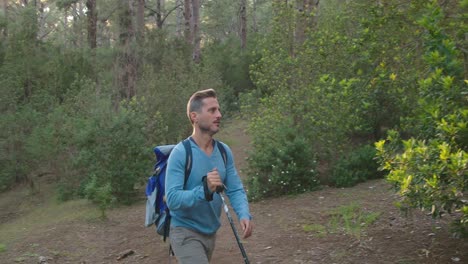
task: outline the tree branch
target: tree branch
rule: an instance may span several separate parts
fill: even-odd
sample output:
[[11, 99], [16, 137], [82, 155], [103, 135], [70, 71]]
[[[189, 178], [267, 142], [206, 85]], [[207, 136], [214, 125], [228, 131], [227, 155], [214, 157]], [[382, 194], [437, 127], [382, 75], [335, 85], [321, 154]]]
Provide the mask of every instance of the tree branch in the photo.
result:
[[116, 7], [111, 11], [109, 15], [99, 19], [98, 20], [102, 22], [106, 22], [118, 8], [118, 6]]
[[178, 4], [180, 5], [177, 5], [174, 7], [169, 11], [167, 13], [162, 20], [163, 25], [165, 20], [174, 10], [175, 10], [179, 7], [183, 5], [182, 4]]
[[[156, 14], [161, 15], [161, 13], [160, 12], [149, 7], [145, 4], [145, 6], [144, 7], [152, 12], [151, 13], [150, 15]], [[183, 5], [182, 4], [178, 4], [169, 11], [168, 12], [164, 19], [163, 20], [172, 12], [179, 7]]]

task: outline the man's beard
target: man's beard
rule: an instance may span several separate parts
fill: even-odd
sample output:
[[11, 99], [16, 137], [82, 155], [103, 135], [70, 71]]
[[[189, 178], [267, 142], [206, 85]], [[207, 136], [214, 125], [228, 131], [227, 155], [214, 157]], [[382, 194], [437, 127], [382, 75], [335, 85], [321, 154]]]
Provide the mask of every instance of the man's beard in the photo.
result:
[[219, 130], [219, 128], [215, 131], [212, 130], [210, 126], [199, 125], [199, 127], [202, 133], [204, 133], [208, 134], [212, 136], [218, 132]]

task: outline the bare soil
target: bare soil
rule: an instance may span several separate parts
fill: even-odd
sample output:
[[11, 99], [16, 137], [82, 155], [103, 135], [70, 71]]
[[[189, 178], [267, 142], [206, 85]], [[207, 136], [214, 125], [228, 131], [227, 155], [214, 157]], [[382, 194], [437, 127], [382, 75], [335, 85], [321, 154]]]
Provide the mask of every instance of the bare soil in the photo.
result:
[[[351, 188], [341, 189], [325, 187], [321, 190], [300, 195], [269, 199], [251, 204], [251, 211], [254, 216], [255, 228], [253, 236], [243, 242], [251, 263], [397, 263], [401, 264], [422, 263], [468, 263], [468, 241], [452, 237], [448, 223], [452, 219], [448, 216], [440, 220], [434, 220], [424, 212], [416, 211], [406, 217], [393, 205], [399, 198], [384, 180], [373, 180]], [[152, 228], [144, 228], [145, 201], [132, 206], [119, 208], [108, 211], [108, 220], [84, 219], [78, 218], [42, 224], [36, 228], [29, 226], [27, 234], [10, 239], [0, 238], [0, 246], [4, 244], [4, 249], [0, 248], [0, 263], [73, 263], [167, 263], [169, 259], [168, 254], [168, 243], [164, 243]], [[223, 226], [218, 232], [216, 249], [211, 263], [244, 263], [229, 223], [223, 213]], [[357, 204], [363, 214], [372, 213], [378, 214], [377, 219], [367, 227], [363, 225], [361, 230], [352, 234], [339, 224], [333, 224], [333, 214], [338, 208]], [[20, 209], [25, 200], [10, 200], [14, 193], [5, 193], [0, 196], [0, 227], [10, 225], [20, 228], [22, 219], [28, 218], [28, 212]], [[235, 154], [239, 167], [244, 168], [248, 139], [240, 127], [221, 137], [235, 137], [229, 142]], [[11, 225], [14, 221], [20, 225]]]

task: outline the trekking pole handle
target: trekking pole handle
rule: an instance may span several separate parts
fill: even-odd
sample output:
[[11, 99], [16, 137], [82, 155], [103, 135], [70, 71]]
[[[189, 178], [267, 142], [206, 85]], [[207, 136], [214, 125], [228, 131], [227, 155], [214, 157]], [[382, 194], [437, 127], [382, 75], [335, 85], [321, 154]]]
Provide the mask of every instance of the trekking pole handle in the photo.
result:
[[227, 188], [223, 183], [221, 186], [217, 186], [216, 188], [216, 192], [220, 194], [225, 190], [227, 190]]

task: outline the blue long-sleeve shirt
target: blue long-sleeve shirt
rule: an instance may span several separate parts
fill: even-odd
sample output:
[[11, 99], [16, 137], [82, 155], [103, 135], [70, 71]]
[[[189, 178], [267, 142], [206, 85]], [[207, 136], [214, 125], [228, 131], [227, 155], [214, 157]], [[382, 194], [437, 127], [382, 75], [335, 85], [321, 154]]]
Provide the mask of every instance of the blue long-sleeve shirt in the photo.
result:
[[231, 149], [224, 143], [218, 141], [214, 144], [223, 144], [227, 155], [227, 162], [225, 167], [223, 158], [217, 146], [215, 145], [211, 157], [202, 151], [193, 140], [189, 140], [191, 145], [193, 164], [188, 180], [184, 190], [184, 180], [186, 156], [184, 147], [181, 142], [173, 149], [168, 161], [165, 186], [166, 194], [166, 201], [171, 213], [171, 226], [176, 227], [178, 226], [188, 228], [204, 234], [214, 234], [219, 228], [221, 224], [220, 220], [222, 205], [221, 197], [215, 193], [212, 201], [207, 201], [205, 197], [202, 178], [216, 167], [222, 180], [226, 187], [225, 193], [229, 198], [231, 204], [239, 219], [251, 219], [246, 194], [239, 176], [235, 167]]

